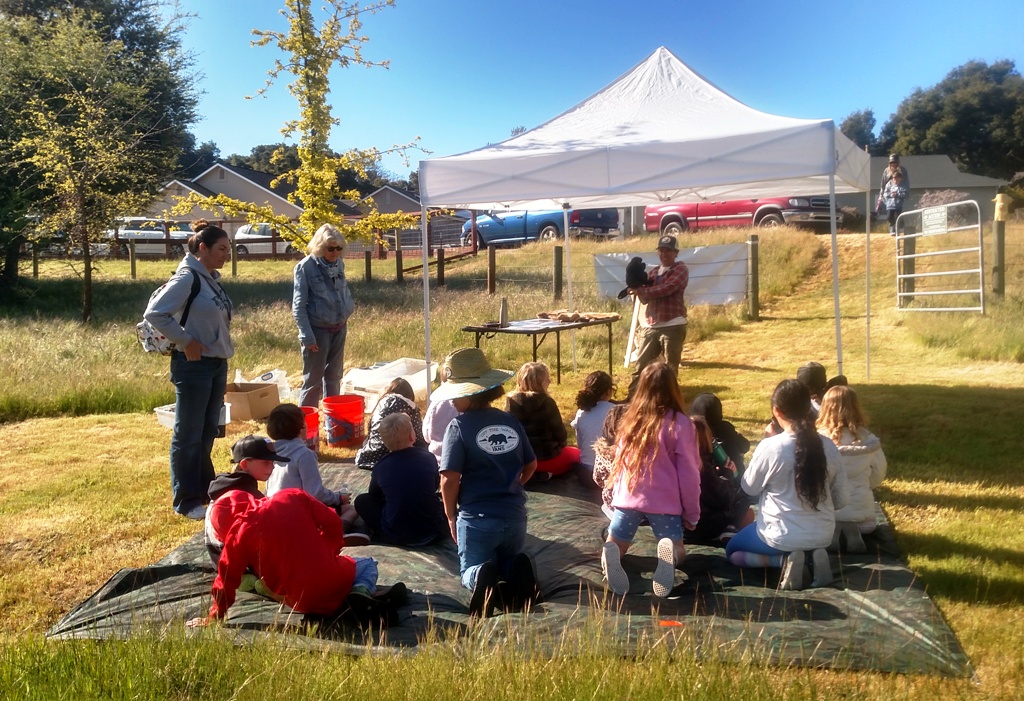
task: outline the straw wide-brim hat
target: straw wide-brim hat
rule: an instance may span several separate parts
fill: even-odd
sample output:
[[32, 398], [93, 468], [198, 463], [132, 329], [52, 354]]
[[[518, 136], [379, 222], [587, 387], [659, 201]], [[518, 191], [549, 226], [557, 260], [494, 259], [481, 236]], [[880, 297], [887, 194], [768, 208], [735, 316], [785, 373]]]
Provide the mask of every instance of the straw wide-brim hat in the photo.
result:
[[482, 351], [477, 348], [465, 348], [452, 352], [446, 360], [445, 367], [442, 371], [445, 380], [431, 395], [432, 400], [448, 400], [475, 395], [498, 386], [512, 377], [514, 373], [509, 371], [493, 369]]

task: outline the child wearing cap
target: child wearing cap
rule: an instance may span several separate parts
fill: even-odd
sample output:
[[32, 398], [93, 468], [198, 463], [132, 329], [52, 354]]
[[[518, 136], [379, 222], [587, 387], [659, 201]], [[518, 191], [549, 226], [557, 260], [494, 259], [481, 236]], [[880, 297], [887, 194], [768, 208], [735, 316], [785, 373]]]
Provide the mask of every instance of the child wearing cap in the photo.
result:
[[217, 475], [210, 485], [209, 490], [210, 506], [207, 510], [205, 521], [205, 541], [208, 552], [214, 565], [218, 563], [223, 547], [223, 533], [216, 528], [212, 515], [214, 504], [225, 494], [235, 491], [241, 491], [251, 495], [257, 499], [263, 499], [264, 495], [259, 489], [258, 482], [266, 482], [274, 469], [275, 459], [287, 463], [289, 458], [279, 456], [265, 438], [248, 434], [237, 441], [232, 447], [232, 463], [236, 466], [232, 472]]
[[437, 460], [424, 447], [417, 445], [414, 424], [408, 415], [400, 412], [388, 415], [381, 420], [378, 427], [380, 439], [389, 452], [374, 465], [367, 492], [356, 497], [354, 501], [355, 510], [372, 531], [374, 541], [415, 548], [428, 545], [447, 533], [447, 526], [441, 502], [438, 496], [439, 478]]
[[522, 424], [513, 415], [490, 406], [505, 393], [502, 384], [512, 376], [511, 372], [493, 369], [478, 348], [465, 348], [453, 352], [448, 358], [444, 382], [434, 393], [434, 400], [451, 399], [460, 415], [452, 420], [445, 433], [440, 467], [442, 499], [450, 533], [458, 548], [462, 585], [473, 592], [470, 603], [470, 614], [486, 617], [497, 603], [517, 609], [536, 601], [539, 595], [532, 561], [523, 551], [527, 528], [526, 498], [523, 486], [535, 472], [537, 461]]

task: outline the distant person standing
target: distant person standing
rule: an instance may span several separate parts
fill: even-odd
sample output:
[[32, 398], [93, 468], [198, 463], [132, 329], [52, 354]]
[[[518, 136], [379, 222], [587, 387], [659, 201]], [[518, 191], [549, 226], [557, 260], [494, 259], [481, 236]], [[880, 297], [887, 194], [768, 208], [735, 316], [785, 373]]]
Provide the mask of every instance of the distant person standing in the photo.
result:
[[[170, 378], [176, 393], [174, 429], [170, 447], [170, 469], [174, 511], [193, 520], [204, 520], [209, 487], [215, 476], [211, 452], [218, 433], [227, 380], [227, 365], [235, 350], [229, 331], [233, 304], [220, 284], [220, 270], [230, 254], [230, 244], [226, 231], [201, 219], [191, 223], [194, 233], [188, 240], [188, 250], [173, 276], [150, 301], [144, 315], [147, 321], [175, 345], [170, 361]], [[180, 323], [187, 306], [189, 312], [184, 323]]]
[[629, 398], [633, 396], [641, 374], [645, 368], [664, 354], [666, 363], [677, 373], [686, 334], [687, 312], [684, 300], [684, 294], [688, 284], [689, 272], [685, 263], [676, 260], [679, 250], [677, 238], [668, 234], [660, 238], [657, 249], [660, 265], [648, 278], [648, 285], [627, 289], [648, 306], [642, 323], [636, 365], [628, 391]]
[[[902, 185], [909, 194], [910, 182], [909, 175], [905, 167], [901, 166], [899, 154], [893, 153], [889, 155], [889, 161], [887, 167], [883, 170], [880, 181], [878, 199], [876, 205], [876, 211], [879, 216], [887, 212], [885, 197], [886, 188], [896, 173], [902, 174]], [[902, 212], [902, 201], [900, 208]]]
[[339, 395], [343, 370], [344, 350], [347, 333], [347, 322], [354, 309], [354, 301], [346, 281], [344, 264], [341, 258], [347, 244], [344, 237], [333, 225], [324, 224], [316, 231], [307, 248], [309, 254], [295, 266], [292, 313], [298, 328], [303, 364], [303, 381], [298, 402], [302, 406], [318, 406], [321, 398]]
[[902, 212], [904, 201], [908, 193], [908, 189], [905, 184], [903, 175], [901, 171], [896, 171], [891, 178], [886, 184], [883, 193], [883, 198], [887, 214], [887, 218], [890, 236], [894, 236], [896, 232], [896, 220]]

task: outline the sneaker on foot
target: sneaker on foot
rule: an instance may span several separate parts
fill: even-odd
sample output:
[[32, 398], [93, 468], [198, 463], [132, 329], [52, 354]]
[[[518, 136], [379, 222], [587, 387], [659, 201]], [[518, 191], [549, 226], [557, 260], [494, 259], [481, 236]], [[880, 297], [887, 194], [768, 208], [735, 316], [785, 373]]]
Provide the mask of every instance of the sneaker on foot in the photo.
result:
[[388, 618], [388, 607], [369, 593], [368, 589], [364, 587], [354, 587], [345, 598], [343, 616], [352, 618], [360, 625], [365, 625], [386, 622]]
[[206, 513], [206, 506], [202, 505], [197, 505], [182, 515], [191, 520], [201, 521], [205, 519]]
[[617, 544], [613, 542], [605, 542], [603, 546], [602, 555], [602, 568], [609, 585], [613, 592], [620, 595], [624, 595], [628, 593], [629, 589], [629, 578], [625, 571], [622, 567], [620, 557], [620, 552]]
[[818, 587], [827, 586], [833, 582], [833, 576], [830, 561], [827, 551], [823, 548], [818, 548], [813, 551], [812, 556], [813, 574], [812, 587]]
[[779, 585], [779, 590], [788, 590], [795, 591], [804, 589], [804, 581], [803, 573], [805, 561], [805, 553], [802, 551], [793, 551], [787, 555], [783, 565], [782, 576]]
[[732, 538], [737, 534], [737, 529], [731, 525], [726, 527], [724, 531], [719, 535], [717, 539], [719, 543], [724, 548]]
[[537, 482], [545, 482], [550, 481], [552, 477], [552, 473], [547, 472], [535, 471], [531, 477], [530, 481]]
[[356, 547], [368, 545], [371, 541], [369, 534], [358, 532], [349, 532], [344, 535], [344, 547]]
[[670, 593], [674, 585], [675, 573], [675, 555], [673, 541], [668, 538], [663, 538], [658, 541], [657, 550], [658, 563], [653, 576], [653, 594], [660, 598], [666, 598]]
[[524, 553], [519, 553], [514, 556], [511, 565], [510, 583], [511, 595], [510, 604], [514, 610], [521, 610], [528, 605], [540, 602], [540, 591], [538, 586], [534, 564], [530, 557]]
[[378, 587], [374, 597], [387, 605], [393, 607], [400, 606], [406, 603], [408, 599], [408, 590], [406, 586], [403, 582], [397, 582], [389, 586]]
[[496, 602], [499, 579], [496, 565], [489, 561], [482, 564], [477, 571], [477, 576], [469, 606], [469, 615], [484, 618], [489, 617]]

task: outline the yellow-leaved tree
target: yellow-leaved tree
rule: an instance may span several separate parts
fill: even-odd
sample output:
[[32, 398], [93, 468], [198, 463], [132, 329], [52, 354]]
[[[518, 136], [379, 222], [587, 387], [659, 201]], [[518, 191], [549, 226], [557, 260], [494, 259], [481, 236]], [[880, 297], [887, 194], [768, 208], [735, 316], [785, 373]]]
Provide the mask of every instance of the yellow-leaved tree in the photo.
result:
[[[418, 213], [379, 213], [371, 200], [362, 200], [366, 214], [354, 223], [347, 223], [336, 206], [344, 199], [360, 199], [357, 191], [341, 192], [336, 171], [350, 168], [365, 176], [367, 167], [377, 162], [386, 153], [404, 153], [415, 146], [415, 141], [383, 151], [375, 148], [350, 150], [338, 156], [328, 145], [331, 129], [340, 122], [331, 112], [329, 74], [333, 66], [346, 67], [351, 65], [388, 67], [387, 61], [375, 62], [362, 58], [362, 48], [369, 38], [360, 34], [362, 14], [372, 14], [394, 5], [394, 0], [364, 4], [342, 0], [321, 0], [318, 6], [325, 15], [318, 27], [310, 0], [286, 0], [282, 13], [288, 21], [287, 32], [253, 30], [255, 47], [274, 44], [287, 56], [287, 60], [277, 59], [261, 94], [286, 73], [293, 78], [287, 86], [299, 105], [299, 117], [285, 123], [281, 131], [286, 139], [296, 140], [300, 164], [276, 178], [271, 185], [286, 182], [296, 185], [287, 198], [302, 209], [298, 225], [268, 208], [221, 195], [205, 196], [194, 194], [181, 199], [172, 212], [185, 215], [195, 207], [222, 210], [230, 216], [244, 215], [250, 222], [270, 222], [276, 225], [283, 238], [305, 244], [320, 225], [327, 223], [337, 226], [348, 239], [372, 240], [384, 231], [411, 228], [418, 220]], [[284, 157], [283, 146], [274, 156]]]

